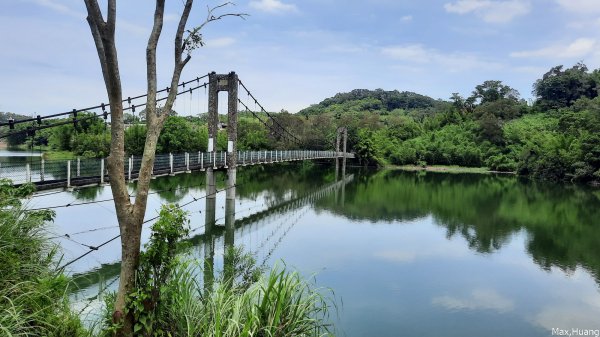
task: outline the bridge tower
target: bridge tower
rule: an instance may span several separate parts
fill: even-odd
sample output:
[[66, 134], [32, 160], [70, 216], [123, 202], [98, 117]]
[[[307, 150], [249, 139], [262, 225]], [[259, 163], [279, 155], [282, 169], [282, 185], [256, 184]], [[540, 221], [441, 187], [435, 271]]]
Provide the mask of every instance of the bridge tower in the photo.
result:
[[[339, 127], [336, 131], [336, 156], [335, 160], [336, 168], [336, 182], [338, 177], [339, 167], [339, 157], [343, 155], [342, 166], [342, 171], [345, 175], [346, 162], [347, 142], [347, 134], [348, 132], [346, 127]], [[341, 148], [340, 144], [343, 140], [343, 153]]]
[[[347, 145], [347, 127], [339, 127], [336, 131], [336, 147], [335, 170], [335, 179], [337, 183], [339, 175], [339, 157], [343, 155], [342, 162], [342, 180], [346, 179], [345, 178], [346, 170], [346, 163], [347, 157], [346, 159]], [[342, 207], [343, 205], [343, 201], [345, 198], [345, 186], [346, 185], [342, 184], [341, 190], [342, 196]], [[335, 193], [335, 197], [336, 203], [338, 200], [337, 188]], [[340, 152], [342, 149], [340, 144], [343, 140], [343, 152]]]
[[[226, 157], [227, 177], [228, 177], [226, 193], [225, 222], [225, 250], [234, 246], [236, 179], [237, 153], [237, 123], [238, 101], [238, 76], [234, 71], [227, 74], [217, 74], [213, 71], [209, 76], [208, 138], [208, 147], [207, 151], [213, 160], [213, 164], [215, 159], [219, 118], [218, 117], [218, 93], [225, 90], [228, 94], [228, 116], [227, 131], [228, 137]], [[205, 214], [206, 220], [206, 231], [211, 232], [215, 224], [216, 188], [216, 179], [214, 173], [214, 164], [206, 168], [206, 180], [207, 189], [206, 210]], [[228, 279], [231, 271], [230, 265], [232, 261], [224, 261], [226, 279]], [[229, 255], [225, 253], [225, 258]], [[206, 252], [210, 254], [215, 252]]]

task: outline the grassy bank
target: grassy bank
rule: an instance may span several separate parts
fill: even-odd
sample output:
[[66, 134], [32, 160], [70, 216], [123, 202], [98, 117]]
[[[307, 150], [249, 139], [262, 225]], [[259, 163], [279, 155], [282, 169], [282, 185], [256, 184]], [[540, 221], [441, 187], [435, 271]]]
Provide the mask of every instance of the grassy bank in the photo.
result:
[[457, 173], [474, 173], [483, 174], [496, 173], [511, 174], [515, 174], [515, 172], [500, 172], [491, 170], [485, 167], [469, 167], [457, 166], [435, 165], [420, 166], [416, 165], [402, 165], [398, 166], [394, 165], [390, 165], [385, 167], [387, 169], [392, 169], [410, 171], [421, 171], [434, 172]]
[[46, 160], [67, 160], [76, 159], [76, 157], [73, 152], [65, 151], [55, 151], [49, 150], [51, 151], [45, 151], [42, 156]]
[[[177, 243], [189, 234], [189, 221], [186, 213], [172, 205], [161, 209], [159, 220], [152, 226], [153, 235], [142, 253], [135, 289], [129, 296], [128, 310], [134, 318], [135, 336], [232, 336], [329, 336], [328, 313], [332, 303], [322, 290], [307, 281], [296, 272], [278, 266], [266, 273], [257, 267], [252, 256], [242, 252], [241, 248], [229, 248], [224, 259], [229, 261], [221, 275], [214, 277], [212, 267], [205, 269], [202, 263], [187, 255], [188, 246]], [[113, 305], [115, 297], [112, 293], [105, 296], [107, 306], [97, 309], [92, 315], [103, 318], [92, 324], [92, 331], [85, 329], [78, 315], [72, 311], [68, 297], [72, 283], [58, 268], [59, 247], [48, 238], [44, 228], [54, 215], [51, 211], [27, 211], [19, 201], [34, 192], [30, 184], [15, 189], [8, 180], [0, 180], [0, 280], [0, 336], [91, 337], [112, 336], [117, 327], [113, 323]], [[199, 280], [207, 271], [213, 276]]]
[[48, 239], [44, 231], [45, 222], [53, 217], [53, 213], [46, 211], [31, 212], [24, 209], [19, 200], [33, 192], [32, 186], [25, 185], [15, 190], [7, 180], [0, 180], [0, 265], [2, 269], [0, 276], [0, 336], [86, 336], [87, 332], [83, 328], [78, 316], [71, 311], [67, 297], [70, 280], [58, 270], [56, 265], [57, 245]]
[[[42, 155], [45, 160], [65, 160], [76, 159], [76, 155], [70, 151], [66, 151], [56, 150], [48, 146], [34, 146], [33, 151], [44, 153]], [[30, 151], [32, 150], [30, 146], [26, 144], [22, 144], [17, 146], [5, 147], [10, 150], [25, 151]], [[0, 143], [0, 148], [2, 148], [2, 143]]]

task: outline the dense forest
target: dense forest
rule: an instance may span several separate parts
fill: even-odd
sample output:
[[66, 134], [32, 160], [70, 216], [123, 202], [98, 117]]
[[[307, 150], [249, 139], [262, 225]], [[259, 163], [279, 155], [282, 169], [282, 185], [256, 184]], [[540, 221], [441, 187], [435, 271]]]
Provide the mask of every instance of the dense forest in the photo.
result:
[[[446, 102], [411, 92], [357, 89], [347, 93], [340, 93], [293, 115], [284, 111], [272, 115], [275, 123], [264, 114], [258, 115], [270, 125], [266, 127], [249, 112], [241, 111], [238, 118], [239, 150], [271, 149], [333, 149], [337, 127], [346, 126], [349, 133], [349, 148], [356, 153], [362, 165], [457, 165], [471, 167], [486, 167], [492, 170], [511, 172], [555, 181], [566, 180], [598, 183], [600, 177], [600, 70], [591, 71], [583, 64], [579, 63], [570, 68], [558, 66], [551, 69], [533, 84], [534, 103], [530, 104], [520, 97], [520, 93], [502, 82], [491, 80], [476, 86], [468, 98], [455, 93]], [[31, 144], [74, 153], [79, 156], [90, 157], [107, 156], [110, 139], [109, 126], [101, 118], [39, 131], [32, 137], [24, 133], [8, 138], [9, 145]], [[207, 143], [206, 114], [182, 117], [173, 112], [167, 121], [156, 151], [163, 153], [206, 150]], [[142, 111], [139, 115], [126, 114], [126, 150], [131, 154], [141, 154], [146, 132]], [[298, 137], [300, 142], [289, 142], [281, 128], [285, 128]], [[217, 143], [219, 149], [226, 148], [226, 131], [221, 131]], [[222, 122], [227, 123], [226, 116], [220, 116]]]
[[468, 98], [454, 93], [449, 101], [438, 101], [411, 93], [359, 90], [337, 95], [299, 112], [307, 118], [317, 116], [323, 120], [334, 120], [335, 124], [348, 126], [353, 149], [364, 163], [377, 164], [457, 165], [475, 167], [483, 166], [498, 171], [507, 171], [552, 180], [599, 181], [600, 174], [600, 70], [589, 71], [583, 63], [569, 68], [558, 66], [551, 69], [533, 84], [534, 104], [529, 104], [521, 98], [519, 92], [499, 81], [488, 81], [476, 86]]
[[8, 112], [1, 112], [0, 110], [0, 123], [4, 123], [8, 122], [11, 118], [15, 120], [24, 119], [29, 117], [22, 115], [17, 114]]

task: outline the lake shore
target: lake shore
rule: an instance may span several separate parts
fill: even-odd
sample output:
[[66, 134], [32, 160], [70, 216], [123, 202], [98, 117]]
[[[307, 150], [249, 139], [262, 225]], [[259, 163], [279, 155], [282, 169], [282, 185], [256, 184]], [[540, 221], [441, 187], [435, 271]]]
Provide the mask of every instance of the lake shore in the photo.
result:
[[457, 166], [435, 165], [426, 166], [410, 165], [386, 165], [385, 169], [397, 170], [412, 171], [440, 172], [449, 173], [467, 173], [490, 174], [508, 174], [513, 175], [517, 172], [505, 172], [490, 170], [484, 167], [467, 167]]

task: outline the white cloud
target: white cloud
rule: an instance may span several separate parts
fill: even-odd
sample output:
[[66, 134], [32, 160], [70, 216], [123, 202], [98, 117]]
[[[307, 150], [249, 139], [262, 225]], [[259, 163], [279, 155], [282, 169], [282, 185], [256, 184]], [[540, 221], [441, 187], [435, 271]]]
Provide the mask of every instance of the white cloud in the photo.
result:
[[535, 57], [556, 58], [580, 58], [588, 56], [598, 50], [598, 43], [596, 39], [590, 38], [579, 38], [567, 45], [562, 45], [558, 44], [535, 50], [514, 52], [510, 54], [511, 57], [520, 58], [531, 58]]
[[600, 1], [596, 0], [556, 0], [557, 4], [567, 10], [573, 12], [585, 14], [589, 14], [600, 13]]
[[164, 15], [164, 21], [165, 23], [170, 22], [179, 22], [181, 15], [179, 14], [172, 13], [168, 13]]
[[447, 12], [459, 14], [461, 15], [466, 14], [473, 13], [484, 20], [485, 22], [494, 23], [505, 23], [510, 21], [516, 17], [524, 15], [530, 12], [531, 8], [531, 3], [527, 0], [510, 0], [506, 1], [484, 0], [459, 0], [453, 3], [446, 3], [444, 6]]
[[446, 53], [432, 48], [427, 48], [420, 44], [413, 44], [411, 45], [390, 46], [380, 49], [383, 55], [396, 60], [414, 64], [424, 64], [437, 65], [449, 72], [458, 72], [473, 69], [497, 69], [503, 66], [498, 63], [481, 59], [476, 55], [467, 53], [457, 52]]
[[382, 55], [390, 57], [398, 60], [419, 63], [426, 63], [431, 61], [432, 54], [436, 54], [428, 50], [423, 46], [419, 44], [412, 44], [414, 45], [391, 46], [386, 47], [382, 48]]
[[237, 41], [233, 38], [229, 37], [221, 37], [223, 38], [218, 38], [206, 40], [206, 46], [210, 48], [222, 48], [227, 47], [232, 45]]
[[413, 19], [414, 18], [410, 15], [406, 15], [402, 17], [401, 16], [400, 21], [403, 22], [407, 23], [412, 21]]
[[502, 296], [492, 289], [475, 289], [469, 296], [462, 298], [450, 296], [444, 296], [433, 298], [432, 302], [434, 305], [443, 307], [450, 310], [470, 310], [483, 309], [494, 310], [502, 313], [507, 312], [513, 309], [514, 305], [513, 301]]
[[274, 13], [289, 12], [293, 12], [297, 11], [297, 7], [293, 4], [286, 4], [279, 0], [258, 0], [256, 1], [251, 1], [250, 6], [256, 9], [266, 12]]
[[57, 12], [70, 16], [77, 18], [84, 18], [88, 15], [86, 13], [75, 10], [59, 2], [51, 0], [29, 0], [32, 2], [40, 6], [45, 7]]

